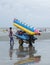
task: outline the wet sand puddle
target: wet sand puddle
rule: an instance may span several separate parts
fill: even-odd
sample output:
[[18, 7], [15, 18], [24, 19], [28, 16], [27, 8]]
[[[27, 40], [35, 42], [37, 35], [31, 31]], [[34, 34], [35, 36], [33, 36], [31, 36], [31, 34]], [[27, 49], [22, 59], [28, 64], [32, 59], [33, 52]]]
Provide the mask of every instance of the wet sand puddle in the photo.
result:
[[21, 46], [20, 45], [18, 49], [10, 49], [9, 54], [11, 61], [12, 59], [13, 51], [17, 52], [15, 53], [18, 59], [18, 62], [15, 62], [14, 65], [19, 65], [20, 64], [25, 65], [23, 64], [28, 64], [33, 63], [31, 64], [39, 62], [41, 58], [41, 56], [39, 55], [34, 56], [35, 53], [36, 55], [37, 50], [36, 52], [35, 47], [31, 46], [25, 47]]
[[49, 65], [50, 63], [49, 59], [50, 57], [50, 52], [47, 50], [50, 49], [50, 45], [49, 47], [50, 43], [49, 45], [50, 41], [50, 40], [41, 40], [43, 41], [39, 41], [37, 42], [36, 40], [35, 44], [32, 45], [34, 46], [26, 46], [28, 45], [24, 46], [26, 45], [20, 46], [19, 45], [17, 49], [12, 49], [15, 51], [16, 57], [17, 60], [14, 62], [14, 65], [34, 65], [32, 64], [39, 65], [45, 65], [43, 64]]
[[[49, 48], [50, 50], [50, 46], [49, 42], [50, 44], [50, 40], [44, 40], [40, 41], [34, 42], [36, 43], [32, 45], [34, 46], [28, 46], [22, 45], [24, 46], [19, 46], [18, 43], [15, 43], [14, 48], [12, 49], [9, 48], [9, 42], [3, 42], [5, 41], [0, 42], [0, 64], [3, 65], [3, 64], [6, 65], [34, 65], [32, 64], [41, 65], [45, 65], [43, 64], [49, 65], [50, 63], [49, 58], [50, 60], [50, 55]], [[27, 45], [27, 44], [26, 43], [26, 45]]]
[[[34, 56], [34, 55], [37, 51], [36, 52], [35, 47], [31, 46], [30, 47], [28, 46], [29, 47], [20, 46], [15, 44], [14, 47], [16, 46], [16, 48], [10, 49], [9, 46], [9, 42], [5, 42], [4, 41], [0, 42], [1, 43], [0, 48], [0, 53], [1, 51], [0, 56], [0, 64], [3, 65], [3, 64], [6, 65], [13, 65], [26, 64], [30, 63], [29, 64], [31, 63], [38, 62], [40, 61], [40, 56]], [[36, 59], [37, 59], [37, 60], [36, 61]]]

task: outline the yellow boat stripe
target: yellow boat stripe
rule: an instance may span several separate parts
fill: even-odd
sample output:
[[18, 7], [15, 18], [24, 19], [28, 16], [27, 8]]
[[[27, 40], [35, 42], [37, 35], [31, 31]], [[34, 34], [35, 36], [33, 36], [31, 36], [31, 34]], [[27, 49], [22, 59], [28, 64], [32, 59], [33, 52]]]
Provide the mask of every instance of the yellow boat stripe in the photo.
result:
[[15, 23], [13, 23], [13, 25], [21, 29], [27, 33], [27, 34], [31, 35], [35, 35], [36, 33], [29, 30]]

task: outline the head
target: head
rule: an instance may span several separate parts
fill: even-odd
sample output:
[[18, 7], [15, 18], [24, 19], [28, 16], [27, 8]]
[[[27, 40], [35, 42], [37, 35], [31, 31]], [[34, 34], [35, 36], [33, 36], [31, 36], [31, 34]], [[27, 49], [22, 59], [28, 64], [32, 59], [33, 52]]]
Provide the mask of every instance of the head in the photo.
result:
[[12, 27], [8, 28], [11, 30], [12, 30]]

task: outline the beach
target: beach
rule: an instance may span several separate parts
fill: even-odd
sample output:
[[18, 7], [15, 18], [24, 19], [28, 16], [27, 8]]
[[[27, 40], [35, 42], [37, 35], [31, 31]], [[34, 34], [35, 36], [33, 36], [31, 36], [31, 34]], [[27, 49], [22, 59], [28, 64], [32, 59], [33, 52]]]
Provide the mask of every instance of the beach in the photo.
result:
[[[44, 32], [40, 36], [36, 36], [38, 38], [33, 45], [34, 50], [32, 50], [32, 54], [30, 54], [30, 51], [28, 49], [30, 49], [28, 48], [28, 44], [25, 43], [23, 44], [23, 47], [19, 47], [18, 40], [14, 37], [15, 43], [13, 48], [13, 50], [10, 49], [10, 44], [9, 44], [9, 36], [8, 36], [8, 32], [1, 33], [1, 35], [0, 35], [0, 65], [50, 65], [50, 52], [49, 49], [50, 49], [50, 32]], [[40, 60], [38, 60], [38, 62], [35, 61], [35, 62], [33, 61], [33, 62], [25, 62], [24, 64], [22, 61], [25, 59], [25, 61], [31, 56], [33, 55], [33, 58], [34, 56], [40, 56]], [[23, 51], [21, 51], [21, 48], [23, 48], [24, 47], [24, 50]], [[18, 63], [20, 60], [21, 64]], [[33, 51], [35, 51], [34, 53]], [[23, 54], [23, 52], [25, 53]], [[30, 61], [30, 60], [29, 60]], [[17, 63], [18, 63], [18, 64]], [[23, 63], [23, 64], [22, 63]]]
[[50, 65], [50, 50], [49, 52], [50, 48], [50, 0], [0, 0], [0, 65]]

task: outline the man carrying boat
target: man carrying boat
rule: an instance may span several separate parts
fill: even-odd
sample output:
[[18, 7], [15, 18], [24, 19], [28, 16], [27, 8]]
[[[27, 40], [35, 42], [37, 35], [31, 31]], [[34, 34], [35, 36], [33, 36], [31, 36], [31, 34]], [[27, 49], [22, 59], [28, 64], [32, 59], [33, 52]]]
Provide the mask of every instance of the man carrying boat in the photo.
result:
[[12, 28], [12, 27], [9, 28], [9, 32], [10, 44], [10, 48], [12, 49], [14, 45], [13, 33]]

